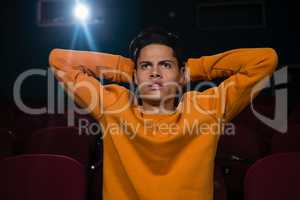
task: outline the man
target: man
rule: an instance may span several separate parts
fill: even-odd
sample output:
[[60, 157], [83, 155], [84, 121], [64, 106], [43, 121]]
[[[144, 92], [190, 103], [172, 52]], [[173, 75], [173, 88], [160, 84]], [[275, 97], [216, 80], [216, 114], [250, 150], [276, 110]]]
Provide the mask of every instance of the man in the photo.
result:
[[[215, 154], [219, 137], [223, 130], [223, 124], [230, 121], [244, 108], [250, 103], [251, 95], [255, 97], [257, 93], [252, 94], [252, 88], [262, 79], [273, 72], [277, 65], [277, 53], [271, 48], [236, 49], [214, 55], [188, 59], [186, 63], [183, 62], [177, 37], [170, 33], [160, 30], [150, 29], [142, 32], [133, 40], [130, 46], [132, 60], [121, 56], [102, 53], [54, 49], [50, 55], [50, 64], [57, 78], [65, 84], [67, 91], [72, 93], [76, 102], [90, 111], [92, 116], [99, 121], [102, 127], [104, 153], [103, 180], [103, 196], [105, 200], [125, 199], [162, 200], [179, 200], [183, 199], [198, 200], [213, 200], [213, 174]], [[190, 80], [209, 81], [221, 77], [228, 78], [218, 86], [212, 87], [202, 92], [191, 91], [181, 94], [183, 86]], [[116, 84], [102, 85], [95, 77], [103, 77], [114, 81], [134, 83], [137, 85], [137, 94], [122, 86]], [[135, 99], [141, 99], [139, 104]], [[179, 102], [175, 103], [178, 96]]]

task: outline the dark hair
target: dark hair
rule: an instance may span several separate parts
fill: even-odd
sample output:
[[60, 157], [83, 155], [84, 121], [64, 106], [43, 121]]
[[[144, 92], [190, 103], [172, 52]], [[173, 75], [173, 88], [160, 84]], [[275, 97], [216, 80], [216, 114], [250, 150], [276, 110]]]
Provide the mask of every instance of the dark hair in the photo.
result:
[[160, 27], [149, 27], [140, 32], [131, 42], [129, 48], [130, 57], [131, 57], [135, 64], [136, 64], [139, 54], [142, 48], [148, 45], [153, 44], [160, 44], [165, 45], [173, 49], [174, 55], [177, 59], [179, 68], [183, 67], [184, 65], [181, 43], [178, 36], [176, 34], [169, 32], [164, 29]]

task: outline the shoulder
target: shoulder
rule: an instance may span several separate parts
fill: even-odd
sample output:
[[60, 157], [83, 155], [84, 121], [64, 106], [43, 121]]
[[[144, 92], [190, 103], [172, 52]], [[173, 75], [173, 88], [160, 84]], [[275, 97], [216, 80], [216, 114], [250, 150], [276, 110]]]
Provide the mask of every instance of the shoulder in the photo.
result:
[[221, 98], [221, 93], [220, 95], [217, 87], [213, 87], [202, 91], [189, 91], [187, 92], [182, 96], [181, 103], [184, 109], [184, 110], [195, 113], [202, 114], [215, 115], [220, 106], [218, 102], [219, 102]]

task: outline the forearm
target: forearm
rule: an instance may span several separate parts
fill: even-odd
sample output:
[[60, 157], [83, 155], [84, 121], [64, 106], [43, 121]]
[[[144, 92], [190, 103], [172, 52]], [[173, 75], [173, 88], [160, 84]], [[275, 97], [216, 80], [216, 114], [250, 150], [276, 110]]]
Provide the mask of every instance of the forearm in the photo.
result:
[[258, 79], [272, 73], [276, 67], [277, 63], [277, 54], [273, 49], [269, 48], [247, 48], [243, 49], [236, 49], [210, 56], [203, 56], [199, 58], [190, 58], [187, 63], [190, 73], [190, 80], [210, 80], [221, 77], [228, 77], [235, 74], [239, 73], [244, 75], [248, 77], [252, 77], [256, 76]]
[[134, 65], [132, 61], [129, 59], [121, 56], [98, 52], [80, 51], [60, 49], [55, 49], [50, 52], [49, 61], [50, 65], [57, 70], [66, 72], [70, 71], [79, 70], [84, 71], [96, 77], [102, 77], [106, 79], [118, 82], [131, 82]]

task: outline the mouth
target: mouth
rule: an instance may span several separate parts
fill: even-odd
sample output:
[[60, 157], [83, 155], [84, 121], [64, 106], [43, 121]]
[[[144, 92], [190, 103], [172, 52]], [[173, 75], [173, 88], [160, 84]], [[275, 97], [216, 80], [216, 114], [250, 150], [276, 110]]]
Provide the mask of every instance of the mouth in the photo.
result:
[[148, 86], [150, 90], [160, 90], [162, 88], [162, 84], [158, 83], [153, 83], [149, 85]]

